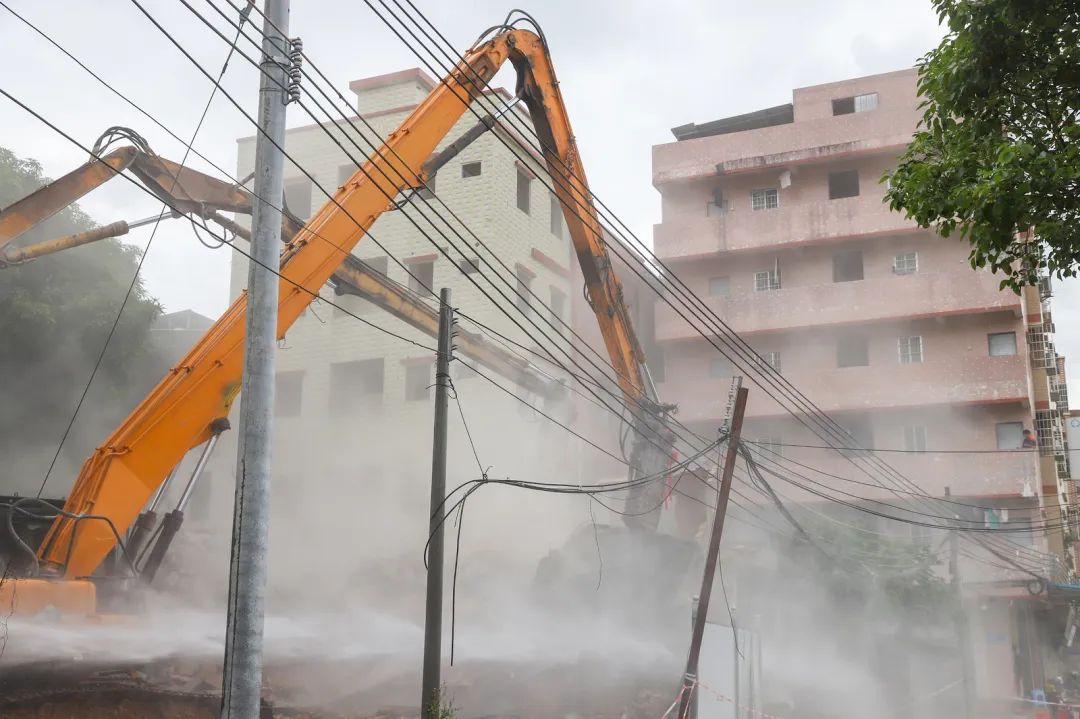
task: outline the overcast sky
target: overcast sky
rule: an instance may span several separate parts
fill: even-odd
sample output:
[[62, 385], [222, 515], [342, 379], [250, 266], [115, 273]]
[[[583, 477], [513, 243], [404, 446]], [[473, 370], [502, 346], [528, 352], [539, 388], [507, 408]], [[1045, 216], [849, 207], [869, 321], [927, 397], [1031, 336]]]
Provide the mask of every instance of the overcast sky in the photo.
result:
[[[942, 36], [928, 0], [777, 0], [757, 4], [724, 0], [538, 0], [527, 5], [545, 29], [593, 190], [643, 239], [659, 217], [659, 196], [650, 184], [650, 146], [671, 140], [670, 128], [790, 102], [792, 88], [909, 67]], [[210, 84], [129, 0], [4, 0], [175, 133], [189, 139], [210, 92]], [[26, 26], [0, 7], [0, 40], [9, 64], [1, 86], [88, 147], [108, 126], [126, 125], [142, 133], [158, 153], [179, 161], [184, 146], [106, 89]], [[303, 37], [305, 51], [346, 96], [349, 80], [420, 65], [409, 49], [384, 26], [364, 1], [294, 0], [290, 34]], [[229, 249], [209, 250], [199, 244], [186, 224], [164, 223], [150, 247], [143, 270], [146, 285], [169, 311], [188, 308], [217, 316], [227, 303]], [[63, 174], [87, 159], [85, 154], [6, 99], [0, 97], [0, 144], [21, 156], [37, 158], [51, 177]], [[484, 30], [522, 2], [413, 0], [460, 50]], [[139, 0], [215, 76], [225, 56], [227, 46], [177, 0]], [[236, 138], [254, 134], [249, 121], [222, 95], [217, 96], [194, 148], [232, 174], [236, 164]], [[160, 207], [129, 183], [115, 180], [83, 201], [84, 208], [98, 221], [131, 220], [155, 214]], [[1054, 298], [1059, 351], [1080, 359], [1080, 289], [1069, 283]], [[234, 57], [223, 85], [245, 110], [254, 116], [257, 98], [257, 73], [243, 58]], [[209, 3], [228, 10], [226, 0], [189, 0], [193, 7], [226, 28]], [[1073, 396], [1080, 396], [1080, 364], [1069, 363]], [[289, 111], [289, 126], [312, 122], [295, 104]], [[144, 247], [150, 231], [137, 229], [128, 239]], [[203, 161], [192, 157], [191, 166], [213, 172]], [[498, 79], [511, 88], [514, 78], [504, 71]]]

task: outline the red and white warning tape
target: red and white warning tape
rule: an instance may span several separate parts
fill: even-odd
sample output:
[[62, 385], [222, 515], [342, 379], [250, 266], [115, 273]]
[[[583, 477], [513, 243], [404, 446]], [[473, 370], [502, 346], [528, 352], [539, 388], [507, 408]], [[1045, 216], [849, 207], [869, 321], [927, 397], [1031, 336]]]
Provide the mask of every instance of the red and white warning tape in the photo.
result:
[[753, 716], [760, 717], [763, 719], [782, 719], [784, 718], [751, 707], [747, 707], [743, 705], [737, 704], [735, 700], [702, 683], [697, 682], [697, 686], [704, 690], [713, 696], [716, 701], [727, 702], [733, 704], [740, 709], [744, 710]]
[[[700, 688], [711, 694], [716, 701], [728, 702], [756, 717], [763, 719], [782, 719], [784, 718], [753, 708], [738, 704], [734, 699], [723, 694], [712, 688], [693, 679], [687, 679], [683, 684], [673, 702], [663, 714], [660, 719], [667, 719], [680, 703], [685, 693], [690, 691], [691, 695], [695, 689]], [[675, 719], [685, 719], [685, 717], [678, 717]]]

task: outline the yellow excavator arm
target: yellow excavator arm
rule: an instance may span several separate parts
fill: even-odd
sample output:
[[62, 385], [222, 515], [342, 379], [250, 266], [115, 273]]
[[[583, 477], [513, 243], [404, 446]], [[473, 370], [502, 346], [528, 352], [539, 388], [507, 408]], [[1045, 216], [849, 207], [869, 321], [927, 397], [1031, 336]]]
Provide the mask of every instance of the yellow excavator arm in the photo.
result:
[[[360, 268], [351, 251], [395, 197], [427, 179], [426, 161], [468, 108], [462, 98], [475, 98], [507, 59], [518, 71], [519, 94], [530, 108], [531, 118], [545, 147], [544, 158], [565, 211], [566, 220], [584, 277], [588, 299], [595, 313], [619, 384], [636, 423], [662, 428], [664, 410], [657, 403], [605, 244], [550, 59], [541, 38], [529, 31], [513, 29], [502, 33], [471, 50], [463, 61], [388, 138], [385, 145], [290, 240], [282, 252], [278, 330], [280, 338], [336, 272], [346, 276]], [[38, 551], [43, 571], [73, 579], [91, 576], [115, 545], [115, 533], [123, 534], [187, 451], [215, 437], [240, 389], [246, 294], [242, 294], [189, 352], [84, 463], [60, 517], [55, 520]], [[639, 471], [662, 471], [670, 453], [661, 445]], [[387, 291], [372, 284], [368, 279], [353, 277], [354, 285], [368, 285], [371, 292]]]

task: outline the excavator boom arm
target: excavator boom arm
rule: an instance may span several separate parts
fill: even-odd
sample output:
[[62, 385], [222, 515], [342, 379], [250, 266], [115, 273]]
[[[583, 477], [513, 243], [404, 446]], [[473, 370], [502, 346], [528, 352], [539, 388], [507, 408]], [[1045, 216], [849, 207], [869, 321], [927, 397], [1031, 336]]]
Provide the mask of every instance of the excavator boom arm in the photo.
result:
[[[545, 160], [556, 184], [593, 307], [621, 387], [632, 407], [640, 407], [647, 398], [643, 359], [603, 242], [598, 222], [548, 54], [540, 38], [525, 30], [508, 30], [475, 48], [388, 138], [379, 152], [349, 179], [289, 242], [282, 254], [277, 334], [280, 338], [351, 255], [351, 251], [397, 195], [419, 184], [414, 178], [426, 176], [423, 163], [467, 110], [463, 99], [476, 97], [508, 58], [518, 70], [521, 88], [546, 147]], [[210, 439], [215, 421], [226, 416], [240, 388], [246, 294], [242, 294], [194, 347], [84, 463], [64, 508], [70, 514], [108, 517], [112, 524], [63, 516], [54, 522], [39, 551], [39, 558], [71, 579], [91, 575], [115, 544], [112, 527], [123, 534], [170, 471], [190, 449]]]

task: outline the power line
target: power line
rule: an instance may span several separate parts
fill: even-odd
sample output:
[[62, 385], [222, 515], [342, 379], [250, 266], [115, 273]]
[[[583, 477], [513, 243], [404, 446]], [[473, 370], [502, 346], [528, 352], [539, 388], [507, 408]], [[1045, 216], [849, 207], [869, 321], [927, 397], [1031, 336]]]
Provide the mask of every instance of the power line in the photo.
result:
[[[851, 451], [871, 453], [895, 453], [928, 455], [939, 454], [1038, 454], [1037, 449], [915, 449], [885, 448], [851, 447], [845, 449]], [[823, 449], [837, 451], [837, 447], [826, 445], [800, 444], [785, 442], [769, 442], [773, 444], [785, 447], [800, 448]], [[758, 442], [747, 442], [751, 444], [761, 444]]]
[[[161, 219], [165, 217], [167, 205], [163, 203], [162, 208], [153, 225], [150, 236], [140, 256], [131, 280], [94, 365], [64, 431], [35, 496], [40, 497], [55, 466], [89, 392], [91, 386], [101, 367], [108, 348], [114, 336], [124, 311], [138, 282], [141, 271], [160, 225]], [[183, 170], [191, 151], [192, 146], [203, 124], [235, 49], [235, 41], [227, 54], [217, 78], [190, 139], [186, 144], [186, 150], [179, 164], [178, 174], [173, 179], [170, 192], [174, 189], [179, 179], [179, 171]], [[247, 18], [247, 12], [241, 12], [241, 27]]]
[[[795, 403], [807, 417], [816, 418], [815, 423], [825, 432], [827, 436], [837, 437], [841, 439], [842, 445], [836, 449], [846, 448], [850, 444], [854, 443], [850, 433], [829, 417], [812, 403], [787, 380], [777, 373], [735, 333], [676, 276], [652, 252], [627, 228], [624, 223], [611, 213], [603, 202], [596, 198], [595, 194], [588, 190], [589, 194], [585, 199], [594, 199], [600, 207], [607, 211], [610, 216], [632, 236], [641, 248], [635, 252], [649, 256], [651, 268], [663, 268], [666, 272], [660, 272], [658, 277], [662, 280], [668, 277], [673, 277], [681, 287], [676, 287], [677, 294], [681, 296], [683, 305], [687, 307], [686, 298], [691, 298], [696, 302], [697, 310], [690, 310], [700, 321], [702, 309], [714, 322], [713, 327], [726, 336], [724, 341], [727, 346], [732, 349], [744, 359], [751, 358], [750, 365], [764, 372], [761, 379], [775, 388], [780, 389], [787, 399], [791, 400], [793, 396], [790, 392], [794, 391]], [[867, 464], [886, 470], [886, 476], [891, 475], [891, 481], [895, 484], [899, 482], [905, 483], [917, 489], [921, 489], [910, 480], [876, 457]], [[741, 363], [722, 350], [707, 333], [697, 326], [665, 297], [661, 295], [662, 299], [679, 315], [700, 333], [707, 341], [741, 367]], [[369, 6], [406, 45], [434, 72], [430, 64], [408, 42], [369, 1]], [[856, 462], [854, 457], [846, 457], [851, 463], [869, 476], [875, 476], [860, 462]], [[550, 148], [545, 147], [541, 150], [555, 162], [561, 162], [558, 157]], [[805, 426], [806, 422], [800, 414], [795, 412], [789, 406], [788, 411], [801, 423]], [[573, 194], [581, 192], [570, 185], [567, 189], [573, 199]], [[424, 19], [445, 42], [445, 39], [431, 23], [430, 20]], [[484, 86], [488, 83], [477, 74], [479, 85]], [[419, 40], [412, 31], [406, 27], [406, 31], [416, 40]], [[612, 233], [625, 239], [621, 232], [616, 230]], [[924, 492], [927, 501], [934, 502], [933, 498]], [[1052, 558], [1056, 561], [1060, 561], [1053, 555], [1044, 554], [1043, 556]], [[477, 97], [478, 104], [483, 104], [483, 97]], [[806, 425], [820, 437], [821, 433]], [[472, 69], [467, 61], [463, 63], [468, 69]], [[456, 61], [454, 57], [449, 56], [453, 65]], [[552, 176], [554, 180], [558, 180], [557, 173]], [[581, 200], [575, 200], [576, 204], [582, 204]], [[761, 382], [756, 379], [754, 380], [761, 386]], [[416, 10], [415, 6], [410, 2], [409, 4]], [[540, 139], [533, 130], [533, 135]], [[424, 16], [417, 10], [418, 15]], [[384, 1], [382, 6], [387, 7]], [[462, 98], [462, 103], [467, 101]], [[400, 3], [396, 3], [400, 9]], [[394, 15], [395, 19], [401, 20]], [[607, 243], [610, 248], [611, 243]]]

